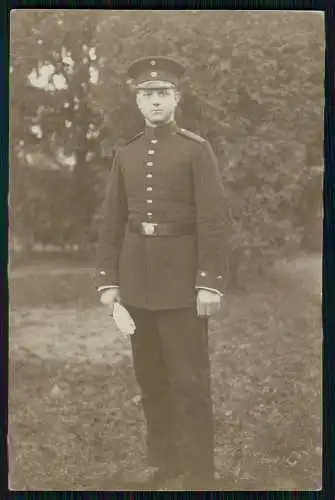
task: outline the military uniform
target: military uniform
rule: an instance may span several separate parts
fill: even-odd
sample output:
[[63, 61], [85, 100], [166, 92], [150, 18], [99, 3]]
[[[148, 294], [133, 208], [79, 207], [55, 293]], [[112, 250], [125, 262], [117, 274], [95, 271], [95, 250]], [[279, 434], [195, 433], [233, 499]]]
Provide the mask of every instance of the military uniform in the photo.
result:
[[[215, 156], [208, 142], [199, 136], [180, 128], [174, 122], [156, 127], [147, 127], [117, 152], [109, 177], [97, 253], [98, 259], [97, 285], [100, 291], [112, 286], [119, 286], [122, 301], [135, 319], [136, 331], [131, 338], [136, 378], [142, 390], [142, 401], [148, 428], [148, 456], [152, 464], [178, 463], [184, 472], [201, 482], [213, 478], [213, 429], [210, 388], [210, 372], [208, 354], [208, 319], [196, 315], [196, 291], [199, 287], [223, 293], [227, 268], [229, 223], [228, 212]], [[157, 66], [154, 73], [156, 78], [162, 78]]]

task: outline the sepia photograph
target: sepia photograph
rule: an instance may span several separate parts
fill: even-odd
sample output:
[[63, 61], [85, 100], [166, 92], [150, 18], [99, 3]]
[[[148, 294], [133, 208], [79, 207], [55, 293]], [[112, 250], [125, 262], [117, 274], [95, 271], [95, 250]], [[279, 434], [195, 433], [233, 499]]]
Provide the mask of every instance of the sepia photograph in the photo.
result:
[[9, 388], [8, 421], [9, 489], [13, 491], [313, 491], [322, 489], [322, 292], [324, 76], [325, 43], [324, 14], [316, 11], [188, 10], [19, 10], [10, 11], [9, 267]]

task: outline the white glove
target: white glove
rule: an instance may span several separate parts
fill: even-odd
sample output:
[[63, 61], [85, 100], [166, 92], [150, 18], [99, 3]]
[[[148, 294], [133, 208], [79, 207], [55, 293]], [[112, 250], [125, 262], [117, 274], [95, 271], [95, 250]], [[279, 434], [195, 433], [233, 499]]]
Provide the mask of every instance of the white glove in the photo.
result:
[[131, 335], [135, 333], [136, 327], [134, 321], [125, 307], [118, 303], [114, 303], [113, 310], [113, 318], [119, 331], [125, 336]]
[[119, 331], [125, 336], [132, 335], [135, 331], [136, 327], [134, 322], [128, 311], [119, 303], [121, 302], [119, 289], [118, 287], [114, 287], [104, 290], [100, 296], [100, 300], [102, 304], [107, 305], [108, 309], [109, 309]]

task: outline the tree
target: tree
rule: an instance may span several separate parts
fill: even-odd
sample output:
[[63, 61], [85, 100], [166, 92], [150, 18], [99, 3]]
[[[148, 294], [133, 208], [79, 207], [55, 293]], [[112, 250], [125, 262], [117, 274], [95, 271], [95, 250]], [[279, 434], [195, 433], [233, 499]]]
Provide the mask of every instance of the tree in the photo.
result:
[[[79, 17], [74, 12], [26, 12], [16, 11], [12, 24], [15, 28], [12, 32], [12, 119], [12, 145], [13, 159], [17, 156], [26, 164], [26, 155], [36, 147], [50, 158], [50, 167], [57, 168], [64, 173], [59, 176], [67, 184], [65, 190], [60, 189], [50, 208], [53, 213], [46, 213], [45, 222], [38, 227], [34, 234], [51, 242], [73, 242], [82, 244], [90, 238], [88, 231], [93, 217], [92, 208], [96, 203], [95, 192], [92, 188], [96, 181], [97, 174], [93, 162], [99, 161], [100, 152], [99, 137], [102, 114], [94, 112], [90, 107], [90, 87], [98, 82], [97, 54], [94, 38], [99, 12], [92, 16], [79, 12]], [[57, 224], [58, 232], [50, 230], [50, 220], [55, 213], [60, 217], [61, 225]], [[45, 211], [43, 192], [41, 192], [40, 205], [35, 205], [36, 211]], [[29, 191], [26, 191], [26, 199], [21, 199], [21, 205], [29, 206]], [[75, 24], [78, 38], [73, 37], [72, 28]], [[21, 27], [25, 27], [23, 39]], [[39, 177], [48, 175], [43, 171]], [[40, 224], [42, 219], [36, 218]]]
[[[322, 19], [319, 15], [301, 12], [202, 12], [93, 11], [47, 11], [25, 13], [25, 17], [12, 18], [12, 129], [14, 157], [24, 156], [36, 147], [50, 159], [50, 165], [58, 165], [59, 191], [43, 222], [30, 214], [45, 210], [53, 183], [37, 199], [35, 205], [30, 204], [30, 191], [14, 203], [16, 214], [21, 204], [21, 220], [38, 221], [38, 235], [44, 234], [46, 239], [83, 244], [88, 241], [95, 242], [98, 227], [96, 221], [103, 196], [105, 180], [116, 147], [142, 129], [142, 119], [134, 104], [134, 98], [125, 70], [131, 60], [144, 55], [168, 55], [177, 58], [186, 65], [186, 76], [182, 88], [183, 97], [178, 117], [180, 125], [204, 136], [210, 141], [220, 160], [222, 178], [231, 208], [234, 227], [231, 244], [235, 265], [242, 275], [253, 267], [257, 268], [277, 257], [295, 252], [302, 241], [306, 216], [301, 214], [302, 198], [311, 186], [320, 186], [320, 171], [311, 167], [322, 166], [323, 76], [324, 45]], [[35, 67], [37, 76], [49, 71], [48, 81], [57, 89], [32, 88], [27, 78]], [[57, 232], [47, 228], [52, 212], [57, 214]], [[320, 197], [319, 187], [312, 187], [313, 194]], [[38, 125], [43, 130], [43, 137], [38, 137]], [[32, 134], [28, 126], [35, 127]]]

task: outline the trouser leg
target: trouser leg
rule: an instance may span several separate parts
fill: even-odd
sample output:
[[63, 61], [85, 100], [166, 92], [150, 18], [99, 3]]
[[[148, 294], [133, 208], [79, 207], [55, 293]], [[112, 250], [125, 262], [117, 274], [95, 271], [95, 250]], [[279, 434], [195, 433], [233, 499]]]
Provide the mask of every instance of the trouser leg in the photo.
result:
[[197, 317], [195, 309], [179, 309], [178, 310], [160, 311], [158, 315], [158, 327], [162, 342], [165, 361], [168, 368], [173, 399], [180, 452], [184, 469], [192, 481], [204, 488], [214, 478], [214, 438], [210, 380], [210, 369], [208, 349], [208, 320]]
[[156, 312], [127, 307], [136, 324], [136, 332], [131, 338], [131, 342], [135, 375], [137, 381], [141, 389], [143, 410], [145, 415], [147, 426], [147, 449], [149, 464], [157, 466], [178, 467], [178, 457], [176, 444], [173, 405], [171, 398], [169, 381], [157, 323], [157, 316]]

